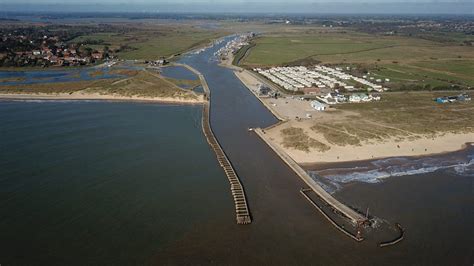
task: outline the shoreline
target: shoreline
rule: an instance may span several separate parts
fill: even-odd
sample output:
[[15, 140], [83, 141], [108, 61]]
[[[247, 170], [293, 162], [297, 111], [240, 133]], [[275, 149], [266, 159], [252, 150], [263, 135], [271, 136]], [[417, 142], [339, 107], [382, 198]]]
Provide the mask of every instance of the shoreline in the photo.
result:
[[[282, 116], [272, 108], [260, 97], [258, 95], [256, 92], [259, 83], [265, 83], [265, 85], [269, 85], [268, 84], [259, 80], [249, 72], [250, 71], [239, 66], [234, 65], [233, 62], [234, 56], [230, 53], [228, 53], [227, 60], [219, 62], [219, 66], [233, 70], [234, 75], [238, 78], [243, 85], [258, 99], [280, 122], [285, 122], [287, 119]], [[275, 124], [278, 125], [279, 123]]]
[[0, 93], [0, 100], [91, 100], [114, 101], [144, 102], [166, 103], [179, 104], [200, 105], [206, 102], [204, 99], [185, 99], [165, 97], [155, 97], [133, 96], [110, 95], [106, 95], [95, 93], [71, 93], [73, 94], [65, 93], [50, 94], [42, 93], [34, 94]]
[[[252, 75], [247, 72], [248, 70], [243, 69], [242, 71], [234, 71], [234, 74], [240, 81], [268, 110], [281, 122], [285, 122], [286, 120], [285, 118], [281, 116], [281, 115], [268, 105], [268, 103], [263, 100], [262, 99], [262, 98], [257, 95], [256, 91], [255, 91], [258, 86], [258, 80], [255, 79]], [[277, 124], [270, 126], [273, 127], [279, 124], [278, 122]], [[257, 83], [252, 84], [252, 81]]]
[[[391, 139], [384, 142], [372, 143], [366, 143], [359, 146], [355, 146], [351, 145], [341, 146], [330, 144], [331, 149], [323, 152], [313, 151], [307, 152], [284, 147], [281, 143], [284, 140], [279, 131], [288, 126], [286, 122], [276, 126], [272, 126], [266, 129], [266, 138], [273, 143], [285, 151], [292, 159], [305, 168], [318, 167], [334, 164], [355, 162], [359, 163], [369, 161], [398, 157], [406, 157], [410, 158], [434, 156], [461, 151], [471, 146], [474, 139], [474, 133], [446, 133], [440, 136], [410, 140], [396, 141]], [[315, 137], [311, 133], [311, 137]]]
[[301, 163], [300, 166], [306, 170], [311, 171], [318, 171], [337, 168], [357, 167], [361, 167], [369, 166], [371, 162], [388, 159], [397, 158], [417, 159], [428, 158], [432, 158], [445, 156], [457, 154], [465, 152], [470, 149], [474, 149], [474, 142], [467, 142], [461, 146], [460, 149], [455, 150], [436, 153], [432, 153], [420, 155], [402, 156], [391, 156], [385, 157], [373, 158], [362, 160], [347, 161], [331, 162], [321, 162], [305, 163]]

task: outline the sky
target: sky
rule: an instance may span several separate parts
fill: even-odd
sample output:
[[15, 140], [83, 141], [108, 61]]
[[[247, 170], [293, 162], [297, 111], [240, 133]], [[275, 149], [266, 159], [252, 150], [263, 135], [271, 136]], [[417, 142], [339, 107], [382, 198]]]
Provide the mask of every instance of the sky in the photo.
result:
[[396, 14], [467, 14], [474, 15], [474, 0], [338, 0], [334, 1], [326, 0], [61, 0], [0, 0], [0, 10], [7, 11], [25, 11], [30, 12], [41, 11], [94, 12], [92, 11], [109, 12], [192, 12], [206, 13], [210, 12], [247, 13], [369, 13]]

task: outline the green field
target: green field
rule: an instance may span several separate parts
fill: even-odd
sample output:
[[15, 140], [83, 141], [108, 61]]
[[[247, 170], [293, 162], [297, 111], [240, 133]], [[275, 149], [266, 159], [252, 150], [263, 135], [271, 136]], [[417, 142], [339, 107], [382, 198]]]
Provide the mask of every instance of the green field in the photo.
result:
[[447, 61], [433, 62], [421, 61], [414, 64], [403, 65], [395, 64], [390, 65], [386, 64], [381, 66], [377, 69], [374, 69], [371, 73], [374, 77], [381, 78], [389, 78], [400, 84], [423, 85], [429, 85], [433, 88], [440, 86], [444, 87], [447, 85], [458, 85], [466, 87], [474, 87], [474, 76], [468, 74], [469, 71], [473, 72], [472, 67], [470, 70], [470, 61]]
[[122, 50], [117, 54], [120, 59], [155, 60], [160, 59], [160, 57], [168, 57], [185, 51], [192, 48], [207, 44], [214, 39], [222, 36], [225, 34], [220, 32], [197, 29], [187, 25], [175, 26], [157, 26], [155, 27], [140, 27], [121, 33], [99, 33], [85, 36], [81, 36], [70, 41], [72, 43], [91, 41], [99, 41], [101, 44], [86, 45], [94, 50], [101, 50], [107, 45], [111, 50], [120, 49]]
[[293, 62], [299, 59], [310, 57], [314, 57], [318, 58], [322, 55], [331, 55], [358, 52], [377, 49], [390, 46], [390, 42], [371, 42], [359, 40], [355, 41], [347, 38], [339, 38], [335, 35], [328, 38], [316, 36], [313, 37], [305, 36], [300, 37], [296, 36], [290, 37], [264, 37], [260, 38], [255, 41], [256, 47], [252, 49], [251, 54], [245, 59], [245, 64], [252, 65], [279, 65]]
[[[453, 85], [464, 87], [474, 87], [474, 47], [462, 46], [455, 42], [440, 42], [412, 37], [374, 35], [352, 31], [347, 29], [324, 30], [316, 28], [301, 27], [289, 31], [269, 32], [254, 40], [255, 45], [240, 64], [247, 67], [266, 66], [273, 66], [315, 63], [338, 65], [355, 65], [367, 69], [379, 78], [388, 78], [397, 83], [397, 88], [402, 86], [409, 87], [417, 86], [440, 87], [447, 88]], [[463, 36], [456, 36], [458, 40]]]

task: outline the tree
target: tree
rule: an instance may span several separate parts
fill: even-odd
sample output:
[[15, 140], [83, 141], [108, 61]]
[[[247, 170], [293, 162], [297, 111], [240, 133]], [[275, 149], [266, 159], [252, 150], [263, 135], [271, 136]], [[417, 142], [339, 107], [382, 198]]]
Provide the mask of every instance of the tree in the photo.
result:
[[105, 58], [109, 58], [109, 54], [110, 50], [108, 46], [104, 46], [103, 53], [104, 51], [104, 53], [103, 57]]

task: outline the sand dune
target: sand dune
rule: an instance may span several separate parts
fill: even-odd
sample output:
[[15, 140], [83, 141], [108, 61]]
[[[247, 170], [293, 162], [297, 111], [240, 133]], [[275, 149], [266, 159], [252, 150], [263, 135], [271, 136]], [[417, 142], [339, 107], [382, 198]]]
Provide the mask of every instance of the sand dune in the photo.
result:
[[[407, 140], [397, 141], [394, 139], [387, 139], [382, 142], [363, 143], [359, 146], [352, 145], [340, 146], [327, 143], [330, 147], [329, 151], [320, 152], [313, 150], [307, 152], [285, 147], [280, 143], [284, 142], [280, 130], [288, 126], [284, 123], [266, 131], [266, 137], [273, 142], [286, 151], [297, 163], [304, 164], [327, 163], [366, 160], [377, 158], [409, 156], [420, 156], [443, 153], [451, 152], [463, 149], [467, 143], [474, 142], [474, 133], [447, 133], [434, 137], [425, 137], [414, 140]], [[324, 139], [315, 135], [310, 134], [310, 136], [320, 141], [324, 141]]]
[[199, 104], [204, 102], [202, 95], [197, 99], [178, 98], [168, 97], [151, 97], [133, 96], [111, 95], [107, 95], [96, 93], [85, 93], [79, 92], [70, 94], [68, 93], [48, 94], [44, 93], [32, 94], [0, 94], [0, 99], [23, 100], [99, 100], [122, 101], [143, 101], [156, 102], [171, 103], [194, 104]]

